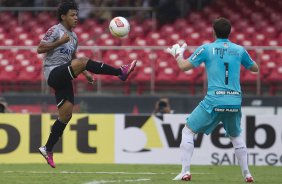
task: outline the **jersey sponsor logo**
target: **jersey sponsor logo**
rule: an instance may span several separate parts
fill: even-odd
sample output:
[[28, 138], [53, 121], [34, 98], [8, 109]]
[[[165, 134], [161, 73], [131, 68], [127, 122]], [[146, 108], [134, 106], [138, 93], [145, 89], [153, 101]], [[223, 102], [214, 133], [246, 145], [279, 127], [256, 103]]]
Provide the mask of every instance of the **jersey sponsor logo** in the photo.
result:
[[228, 54], [230, 56], [239, 56], [239, 53], [237, 49], [228, 49], [227, 55]]
[[239, 112], [239, 108], [214, 108], [214, 111], [217, 112]]
[[241, 93], [237, 91], [229, 91], [217, 90], [219, 91], [215, 91], [215, 95], [240, 95]]
[[227, 53], [227, 49], [225, 48], [213, 48], [213, 55], [219, 55], [221, 59], [222, 59], [225, 54], [226, 51]]
[[206, 48], [202, 48], [192, 57], [192, 61], [196, 59], [198, 55], [200, 55], [205, 49]]
[[60, 48], [60, 53], [68, 55], [71, 55], [71, 50], [63, 48]]

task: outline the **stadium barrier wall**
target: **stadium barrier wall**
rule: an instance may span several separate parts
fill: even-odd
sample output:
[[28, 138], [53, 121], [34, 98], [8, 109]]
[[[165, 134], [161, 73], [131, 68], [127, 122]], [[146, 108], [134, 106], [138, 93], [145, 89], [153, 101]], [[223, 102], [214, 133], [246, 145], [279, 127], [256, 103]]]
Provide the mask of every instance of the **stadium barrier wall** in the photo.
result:
[[[155, 104], [161, 97], [167, 97], [170, 101], [170, 105], [174, 113], [182, 114], [191, 113], [192, 111], [198, 104], [203, 98], [203, 96], [173, 95], [153, 96], [131, 96], [109, 95], [102, 96], [88, 95], [90, 96], [77, 95], [75, 99], [75, 105], [79, 111], [74, 111], [81, 113], [101, 113], [99, 114], [107, 113], [146, 114], [154, 112]], [[42, 112], [49, 113], [57, 112], [55, 99], [52, 95], [18, 94], [6, 94], [2, 95], [6, 100], [10, 107], [15, 106], [22, 106], [21, 111], [15, 111], [13, 112], [34, 113]], [[244, 96], [242, 103], [243, 111], [249, 115], [254, 115], [258, 114], [271, 115], [282, 114], [282, 98], [276, 96], [272, 97]], [[29, 106], [36, 110], [36, 112], [30, 111], [24, 107]], [[52, 109], [48, 108], [49, 106], [56, 107]]]
[[[162, 116], [146, 115], [104, 114], [74, 114], [72, 119], [66, 128], [63, 137], [57, 144], [54, 150], [55, 153], [54, 158], [57, 163], [109, 163], [152, 164], [180, 164], [180, 157], [179, 146], [181, 139], [181, 132], [185, 122], [187, 115], [183, 114], [167, 114]], [[38, 152], [38, 147], [45, 143], [56, 116], [49, 114], [36, 115], [26, 114], [0, 114], [0, 163], [46, 163]], [[274, 115], [255, 115], [257, 116], [243, 114], [242, 120], [243, 136], [249, 151], [249, 161], [250, 165], [261, 165], [282, 166], [282, 155], [281, 150], [282, 138], [282, 116]], [[211, 135], [207, 136], [200, 134], [195, 138], [195, 149], [192, 164], [199, 165], [230, 165], [237, 164], [229, 138], [225, 136], [223, 128], [220, 124]]]

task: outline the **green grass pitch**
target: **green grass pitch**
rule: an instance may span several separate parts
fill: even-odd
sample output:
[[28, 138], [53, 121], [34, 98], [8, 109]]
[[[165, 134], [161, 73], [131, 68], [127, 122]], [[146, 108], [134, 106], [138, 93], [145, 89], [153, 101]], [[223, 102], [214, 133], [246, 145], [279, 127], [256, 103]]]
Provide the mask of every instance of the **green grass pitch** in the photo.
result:
[[[113, 164], [58, 164], [56, 169], [52, 169], [46, 164], [1, 164], [0, 169], [0, 184], [99, 184], [116, 183], [125, 184], [129, 183], [146, 184], [169, 184], [186, 183], [183, 181], [172, 181], [172, 178], [177, 175], [180, 170], [180, 165], [159, 165]], [[241, 176], [239, 166], [191, 166], [192, 178], [190, 183], [215, 184], [232, 184], [245, 183]], [[256, 183], [261, 184], [282, 184], [282, 167], [266, 166], [253, 166], [250, 167]]]

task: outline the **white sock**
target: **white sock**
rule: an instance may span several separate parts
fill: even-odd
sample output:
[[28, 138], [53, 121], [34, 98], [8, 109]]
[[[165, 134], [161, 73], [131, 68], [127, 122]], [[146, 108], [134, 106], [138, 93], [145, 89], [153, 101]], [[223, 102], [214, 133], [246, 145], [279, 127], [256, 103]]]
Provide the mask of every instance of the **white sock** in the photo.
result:
[[243, 139], [240, 134], [240, 136], [236, 137], [230, 137], [231, 140], [234, 148], [235, 150], [235, 154], [237, 159], [238, 159], [240, 167], [241, 167], [243, 177], [244, 177], [248, 174], [250, 174], [250, 172], [248, 166], [248, 156], [247, 149], [245, 143]]
[[185, 126], [182, 131], [182, 138], [180, 146], [181, 157], [182, 167], [182, 173], [187, 173], [185, 172], [190, 171], [191, 159], [193, 154], [194, 146], [194, 136], [195, 134], [189, 129]]

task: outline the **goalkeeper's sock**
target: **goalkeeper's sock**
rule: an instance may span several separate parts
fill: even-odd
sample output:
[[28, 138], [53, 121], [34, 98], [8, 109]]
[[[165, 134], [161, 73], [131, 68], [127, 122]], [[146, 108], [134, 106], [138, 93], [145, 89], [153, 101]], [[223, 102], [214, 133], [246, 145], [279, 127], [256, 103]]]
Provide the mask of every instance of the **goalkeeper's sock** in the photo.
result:
[[62, 135], [65, 128], [67, 124], [62, 122], [58, 119], [54, 122], [54, 123], [51, 129], [51, 133], [50, 133], [49, 137], [45, 146], [46, 146], [46, 150], [49, 152], [52, 152], [54, 146]]
[[248, 157], [247, 149], [242, 137], [240, 136], [236, 137], [232, 137], [230, 138], [232, 143], [235, 150], [235, 154], [237, 159], [238, 159], [240, 167], [241, 167], [243, 177], [244, 177], [248, 174], [250, 174], [250, 172], [248, 166], [248, 161], [247, 157]]
[[117, 76], [121, 75], [121, 69], [119, 68], [115, 68], [111, 66], [104, 63], [102, 63], [89, 59], [87, 62], [86, 66], [86, 70], [96, 74], [100, 74], [111, 75]]
[[189, 129], [185, 126], [182, 131], [182, 138], [180, 146], [181, 157], [182, 167], [182, 173], [187, 173], [185, 172], [190, 171], [191, 160], [192, 158], [194, 147], [194, 136], [195, 134]]

